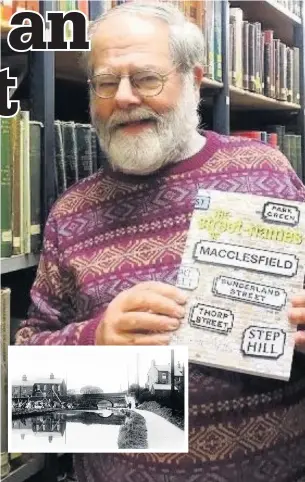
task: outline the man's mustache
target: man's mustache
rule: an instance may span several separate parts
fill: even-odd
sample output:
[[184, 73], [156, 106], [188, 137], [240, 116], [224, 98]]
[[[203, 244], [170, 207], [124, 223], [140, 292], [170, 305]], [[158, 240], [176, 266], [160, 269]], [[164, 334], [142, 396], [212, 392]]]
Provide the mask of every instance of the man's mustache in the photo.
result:
[[112, 130], [117, 128], [122, 125], [127, 124], [133, 122], [146, 121], [148, 120], [156, 122], [160, 121], [162, 116], [150, 111], [144, 110], [136, 110], [138, 111], [122, 112], [113, 114], [106, 124], [106, 130]]

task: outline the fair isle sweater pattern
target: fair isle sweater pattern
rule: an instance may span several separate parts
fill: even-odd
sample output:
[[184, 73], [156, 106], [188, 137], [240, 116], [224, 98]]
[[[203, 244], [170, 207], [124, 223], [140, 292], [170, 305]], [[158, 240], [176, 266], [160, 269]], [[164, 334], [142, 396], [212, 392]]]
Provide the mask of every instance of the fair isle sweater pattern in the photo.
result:
[[[115, 174], [106, 169], [78, 183], [67, 190], [53, 206], [45, 228], [43, 248], [36, 278], [31, 291], [32, 303], [27, 320], [23, 322], [16, 336], [16, 344], [51, 345], [93, 345], [96, 328], [110, 301], [120, 292], [141, 281], [156, 280], [174, 284], [179, 266], [198, 187], [305, 201], [305, 189], [285, 157], [278, 151], [263, 143], [242, 138], [224, 136], [205, 130], [207, 141], [203, 150], [194, 156], [151, 176], [142, 178]], [[190, 364], [189, 384], [189, 454], [77, 454], [75, 460], [79, 482], [112, 482], [123, 481], [171, 482], [300, 481], [305, 469], [305, 356], [296, 352], [290, 382], [271, 381]]]

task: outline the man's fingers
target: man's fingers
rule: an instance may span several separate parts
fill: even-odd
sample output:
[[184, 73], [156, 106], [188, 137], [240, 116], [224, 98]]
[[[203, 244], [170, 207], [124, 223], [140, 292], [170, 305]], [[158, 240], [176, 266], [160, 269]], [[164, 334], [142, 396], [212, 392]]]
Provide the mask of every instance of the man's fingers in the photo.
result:
[[129, 294], [127, 294], [122, 304], [121, 308], [123, 312], [138, 311], [144, 311], [151, 312], [155, 314], [165, 315], [170, 317], [177, 318], [182, 318], [185, 314], [185, 309], [173, 300], [154, 292], [147, 290], [140, 290], [135, 294], [130, 290]]
[[157, 345], [168, 345], [171, 338], [171, 336], [166, 334], [157, 334], [153, 335], [139, 335], [131, 336], [133, 335], [128, 335], [126, 340], [127, 340], [126, 344], [129, 345], [145, 345], [147, 346], [152, 345], [150, 346]]
[[305, 332], [303, 331], [297, 331], [295, 334], [295, 344], [300, 347], [304, 347], [305, 349]]
[[127, 312], [122, 315], [116, 325], [117, 330], [124, 332], [154, 331], [158, 331], [163, 332], [176, 330], [180, 326], [180, 321], [176, 318], [172, 318], [167, 316], [144, 312]]
[[291, 302], [293, 307], [305, 307], [305, 291], [297, 295], [295, 295], [291, 298]]
[[180, 304], [184, 304], [187, 300], [187, 295], [183, 291], [176, 287], [172, 285], [165, 283], [154, 281], [149, 281], [147, 282], [139, 283], [135, 288], [142, 290], [148, 290], [170, 298]]
[[300, 307], [296, 308], [291, 308], [288, 313], [288, 317], [290, 322], [296, 324], [304, 324], [305, 322], [305, 307], [302, 308]]

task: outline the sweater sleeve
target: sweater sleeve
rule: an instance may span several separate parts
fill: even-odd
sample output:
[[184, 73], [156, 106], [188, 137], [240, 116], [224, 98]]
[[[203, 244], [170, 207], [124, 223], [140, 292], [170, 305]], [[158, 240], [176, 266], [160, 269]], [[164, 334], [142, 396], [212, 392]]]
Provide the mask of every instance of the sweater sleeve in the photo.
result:
[[28, 318], [22, 322], [15, 336], [15, 341], [16, 345], [91, 345], [95, 344], [95, 332], [102, 316], [102, 310], [92, 318], [84, 321], [74, 321], [76, 318], [69, 286], [73, 285], [70, 280], [71, 275], [67, 274], [61, 267], [58, 247], [57, 224], [55, 219], [50, 215], [45, 227], [43, 247], [35, 280], [30, 293], [31, 299], [31, 303], [28, 314]]

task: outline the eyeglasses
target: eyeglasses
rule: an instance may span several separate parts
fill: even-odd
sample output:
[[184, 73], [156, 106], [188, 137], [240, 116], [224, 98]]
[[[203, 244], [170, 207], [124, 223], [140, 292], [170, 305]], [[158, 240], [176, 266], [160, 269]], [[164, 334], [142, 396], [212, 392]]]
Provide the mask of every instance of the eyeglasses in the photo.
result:
[[153, 71], [147, 70], [130, 75], [102, 74], [97, 74], [87, 81], [96, 95], [101, 98], [107, 99], [115, 96], [122, 78], [127, 77], [130, 79], [131, 84], [142, 97], [151, 97], [159, 95], [162, 91], [165, 83], [168, 79], [169, 75], [178, 67], [176, 66], [164, 75]]

